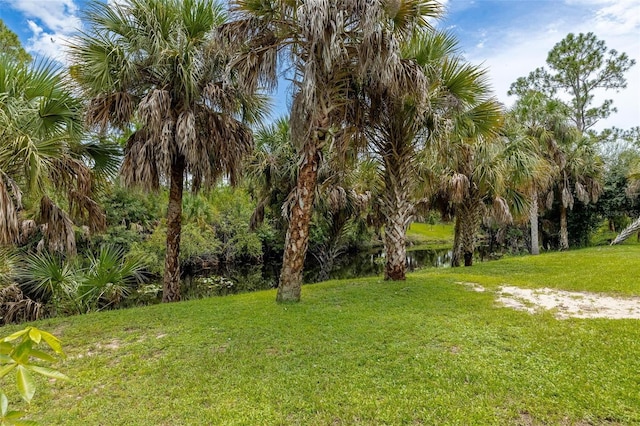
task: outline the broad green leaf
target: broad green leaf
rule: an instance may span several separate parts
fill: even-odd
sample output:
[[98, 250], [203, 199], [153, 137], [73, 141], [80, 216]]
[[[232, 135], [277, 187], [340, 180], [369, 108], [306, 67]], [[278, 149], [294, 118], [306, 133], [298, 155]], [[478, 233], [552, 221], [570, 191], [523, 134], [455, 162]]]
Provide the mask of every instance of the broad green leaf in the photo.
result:
[[27, 364], [29, 360], [29, 357], [32, 349], [33, 343], [31, 340], [26, 340], [19, 344], [16, 348], [14, 352], [11, 356], [14, 360], [21, 364]]
[[4, 418], [6, 416], [8, 405], [8, 399], [4, 393], [0, 391], [0, 412]]
[[37, 344], [40, 343], [42, 337], [40, 331], [36, 328], [31, 328], [30, 332], [29, 333], [29, 338]]
[[5, 376], [11, 371], [15, 368], [16, 368], [17, 364], [16, 363], [12, 363], [0, 368], [0, 378], [4, 377]]
[[13, 345], [10, 344], [10, 343], [3, 341], [1, 341], [0, 344], [0, 354], [10, 354], [13, 349]]
[[14, 333], [9, 336], [5, 337], [2, 341], [7, 342], [15, 340], [20, 337], [28, 333], [29, 333], [31, 327], [28, 327], [20, 331]]
[[[19, 411], [10, 411], [6, 414], [5, 418], [8, 419], [20, 419], [20, 418], [25, 416], [26, 414], [25, 412]], [[16, 423], [11, 423], [14, 424]]]
[[64, 352], [63, 352], [60, 340], [51, 334], [47, 332], [40, 330], [39, 331], [40, 333], [42, 338], [51, 348], [53, 350], [57, 353], [63, 356], [64, 356]]
[[[57, 358], [55, 358], [49, 354], [35, 349], [32, 349], [29, 355], [45, 361], [51, 362], [55, 362]], [[0, 362], [2, 362], [1, 359], [0, 357]]]
[[13, 358], [12, 358], [8, 355], [4, 354], [0, 354], [0, 364], [4, 364], [8, 363], [13, 362]]
[[28, 365], [30, 366], [25, 366], [25, 368], [37, 373], [51, 378], [63, 380], [69, 380], [69, 378], [64, 374], [52, 369], [44, 367], [32, 365]]
[[26, 420], [12, 420], [10, 424], [14, 426], [38, 426], [38, 424], [36, 421]]
[[35, 385], [33, 378], [27, 369], [23, 366], [18, 366], [17, 377], [17, 385], [19, 393], [26, 402], [30, 403], [36, 390]]

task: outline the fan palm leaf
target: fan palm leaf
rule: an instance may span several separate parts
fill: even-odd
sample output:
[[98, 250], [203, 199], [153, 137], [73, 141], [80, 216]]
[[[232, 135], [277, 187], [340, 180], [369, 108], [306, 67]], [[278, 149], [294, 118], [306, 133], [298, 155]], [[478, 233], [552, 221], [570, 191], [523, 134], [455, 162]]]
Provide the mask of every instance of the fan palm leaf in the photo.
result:
[[[92, 198], [93, 176], [77, 151], [83, 132], [80, 114], [80, 102], [72, 95], [72, 91], [65, 82], [62, 72], [48, 62], [40, 62], [31, 67], [15, 63], [0, 55], [0, 121], [3, 129], [0, 134], [4, 146], [0, 152], [0, 192], [4, 202], [0, 206], [0, 241], [6, 244], [19, 242], [20, 213], [23, 195], [35, 204], [41, 199], [39, 216], [44, 220], [63, 220], [62, 224], [45, 223], [47, 227], [46, 234], [50, 246], [68, 250], [72, 254], [75, 249], [75, 239], [68, 231], [68, 213], [64, 212], [53, 216], [42, 210], [50, 204], [46, 200], [54, 195], [65, 198], [70, 204], [74, 204], [74, 219], [82, 221], [83, 216], [88, 218], [92, 229], [104, 228], [104, 215]], [[65, 244], [57, 243], [68, 238], [72, 240]]]

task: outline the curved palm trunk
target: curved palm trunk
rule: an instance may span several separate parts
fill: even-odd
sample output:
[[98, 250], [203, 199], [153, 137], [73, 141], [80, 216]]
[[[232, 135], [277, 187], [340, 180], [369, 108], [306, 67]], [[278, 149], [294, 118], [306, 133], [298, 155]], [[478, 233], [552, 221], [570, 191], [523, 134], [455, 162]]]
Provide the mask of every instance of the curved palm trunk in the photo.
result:
[[632, 223], [623, 230], [611, 243], [611, 245], [615, 245], [621, 243], [637, 232], [640, 232], [640, 217]]
[[534, 190], [532, 197], [529, 217], [530, 221], [531, 248], [531, 255], [537, 255], [540, 253], [539, 242], [538, 214], [538, 202], [537, 191]]
[[560, 250], [568, 250], [569, 248], [568, 234], [567, 219], [567, 209], [561, 202], [560, 211]]
[[276, 301], [281, 302], [292, 301], [296, 302], [300, 300], [303, 268], [308, 245], [310, 224], [313, 211], [314, 196], [317, 183], [318, 166], [320, 159], [320, 152], [315, 143], [306, 146], [303, 156], [303, 161], [300, 166], [296, 188], [297, 198], [291, 209], [285, 244], [283, 263], [277, 293]]
[[183, 156], [179, 156], [171, 166], [169, 201], [167, 215], [167, 235], [166, 246], [165, 267], [163, 283], [163, 302], [172, 302], [180, 300], [180, 270], [179, 259], [180, 245], [181, 223], [182, 203], [185, 165], [185, 160]]

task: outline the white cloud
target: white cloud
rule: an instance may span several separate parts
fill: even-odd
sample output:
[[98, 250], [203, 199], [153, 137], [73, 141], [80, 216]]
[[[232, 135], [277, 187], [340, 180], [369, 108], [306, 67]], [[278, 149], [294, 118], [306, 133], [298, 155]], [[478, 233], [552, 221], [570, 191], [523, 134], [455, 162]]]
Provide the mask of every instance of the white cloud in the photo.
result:
[[78, 11], [78, 7], [73, 0], [6, 0], [12, 8], [21, 12], [28, 18], [34, 18], [40, 21], [44, 26], [52, 31], [69, 34], [77, 30], [81, 24], [80, 20], [77, 15]]
[[33, 33], [29, 40], [28, 50], [41, 56], [50, 58], [62, 63], [67, 63], [66, 47], [69, 42], [71, 37], [60, 33], [50, 32], [45, 31], [33, 21], [29, 20], [28, 23], [29, 27]]
[[81, 21], [78, 15], [79, 10], [74, 0], [4, 0], [9, 6], [23, 14], [28, 20], [28, 25], [32, 34], [26, 47], [30, 52], [40, 56], [48, 57], [65, 63], [65, 47], [73, 34], [81, 27]]
[[[632, 58], [640, 61], [640, 3], [635, 0], [568, 0], [567, 3], [579, 7], [589, 7], [593, 13], [589, 14], [590, 18], [579, 22], [570, 22], [561, 17], [542, 25], [507, 29], [504, 41], [490, 48], [477, 48], [466, 56], [474, 63], [482, 63], [487, 67], [497, 96], [505, 105], [511, 105], [515, 99], [506, 95], [511, 83], [521, 76], [525, 76], [536, 68], [546, 66], [546, 56], [550, 49], [570, 32], [577, 33], [594, 32], [598, 38], [605, 41], [609, 49], [613, 48], [620, 52], [625, 52]], [[599, 129], [610, 126], [625, 128], [640, 125], [640, 63], [637, 63], [626, 75], [628, 87], [617, 93], [613, 91], [602, 91], [596, 94], [595, 102], [601, 102], [605, 99], [613, 99], [618, 112], [604, 122], [598, 124]]]

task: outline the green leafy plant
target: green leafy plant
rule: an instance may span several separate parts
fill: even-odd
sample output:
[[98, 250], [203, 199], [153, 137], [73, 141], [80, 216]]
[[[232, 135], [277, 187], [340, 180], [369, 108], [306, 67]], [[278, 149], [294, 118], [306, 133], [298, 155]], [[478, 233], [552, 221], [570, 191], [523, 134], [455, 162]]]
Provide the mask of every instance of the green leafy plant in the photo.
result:
[[20, 275], [26, 292], [37, 300], [50, 305], [53, 309], [52, 315], [76, 314], [111, 308], [122, 303], [139, 284], [145, 281], [146, 259], [141, 255], [133, 254], [126, 256], [123, 248], [103, 245], [96, 254], [89, 253], [85, 262], [78, 258], [72, 259], [63, 259], [47, 253], [31, 255], [27, 257]]
[[20, 273], [25, 289], [29, 295], [50, 305], [53, 309], [53, 316], [68, 313], [78, 313], [78, 308], [75, 302], [75, 295], [82, 279], [77, 262], [71, 261], [49, 253], [44, 252], [39, 254], [32, 254], [27, 256], [23, 267]]
[[[24, 401], [30, 403], [36, 391], [36, 384], [32, 374], [38, 374], [55, 380], [68, 380], [67, 376], [56, 370], [36, 364], [33, 359], [48, 362], [54, 362], [57, 358], [48, 353], [34, 348], [43, 342], [59, 357], [65, 357], [60, 340], [51, 334], [33, 327], [27, 327], [22, 330], [14, 333], [2, 339], [0, 345], [0, 378], [4, 378], [10, 373], [15, 371], [17, 390]], [[26, 413], [22, 411], [8, 410], [9, 401], [5, 393], [0, 389], [0, 426], [9, 425], [36, 425], [36, 422], [22, 419]]]
[[87, 269], [83, 271], [83, 279], [78, 291], [77, 297], [86, 310], [100, 310], [121, 303], [137, 285], [145, 281], [144, 270], [145, 264], [142, 258], [135, 256], [126, 257], [123, 249], [111, 246], [102, 246], [97, 255], [91, 253], [88, 257], [89, 265]]

